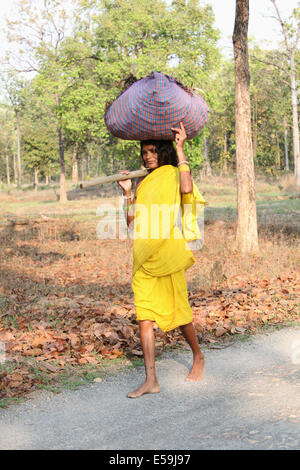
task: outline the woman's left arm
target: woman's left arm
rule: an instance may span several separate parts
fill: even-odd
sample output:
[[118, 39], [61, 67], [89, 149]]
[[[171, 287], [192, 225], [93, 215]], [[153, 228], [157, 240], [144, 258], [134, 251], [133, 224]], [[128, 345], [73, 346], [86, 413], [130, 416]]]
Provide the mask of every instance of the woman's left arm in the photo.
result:
[[[180, 173], [180, 187], [181, 193], [189, 193], [193, 191], [193, 184], [192, 177], [184, 152], [184, 144], [187, 137], [184, 125], [180, 121], [180, 128], [172, 128], [172, 130], [176, 132], [175, 141], [178, 160], [178, 166]], [[187, 163], [181, 163], [185, 161]]]

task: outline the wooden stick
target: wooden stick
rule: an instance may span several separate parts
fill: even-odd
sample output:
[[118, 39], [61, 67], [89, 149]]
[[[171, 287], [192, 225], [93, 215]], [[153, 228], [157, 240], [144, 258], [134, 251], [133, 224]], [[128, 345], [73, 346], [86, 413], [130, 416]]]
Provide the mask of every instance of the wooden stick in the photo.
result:
[[147, 169], [140, 169], [138, 170], [132, 171], [127, 174], [119, 173], [107, 176], [100, 177], [89, 181], [83, 182], [79, 185], [80, 189], [84, 189], [100, 185], [101, 184], [109, 183], [123, 180], [135, 178], [143, 176], [145, 176], [149, 173]]

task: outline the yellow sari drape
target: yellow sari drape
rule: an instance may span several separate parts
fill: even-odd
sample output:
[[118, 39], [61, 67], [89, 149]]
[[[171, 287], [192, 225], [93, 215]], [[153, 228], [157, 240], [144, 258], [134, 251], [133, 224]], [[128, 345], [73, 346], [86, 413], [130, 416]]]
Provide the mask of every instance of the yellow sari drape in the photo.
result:
[[[192, 321], [192, 311], [188, 302], [185, 270], [192, 266], [195, 259], [186, 242], [201, 238], [197, 220], [206, 203], [193, 182], [193, 192], [186, 194], [181, 194], [179, 169], [171, 165], [164, 165], [152, 171], [140, 184], [137, 190], [136, 197], [133, 239], [133, 277], [132, 286], [137, 316], [137, 320], [154, 320], [163, 331], [168, 331]], [[177, 218], [181, 207], [182, 231], [176, 224]]]

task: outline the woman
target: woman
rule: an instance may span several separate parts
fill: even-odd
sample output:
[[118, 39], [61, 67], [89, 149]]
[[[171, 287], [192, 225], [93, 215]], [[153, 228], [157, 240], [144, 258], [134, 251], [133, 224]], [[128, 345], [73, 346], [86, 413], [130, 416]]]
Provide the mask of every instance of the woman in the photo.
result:
[[[132, 287], [134, 295], [137, 318], [139, 324], [141, 343], [143, 351], [146, 375], [146, 382], [135, 391], [128, 393], [128, 398], [137, 398], [147, 393], [158, 393], [160, 389], [155, 368], [155, 345], [153, 325], [154, 320], [163, 331], [169, 331], [175, 328], [179, 327], [193, 352], [193, 366], [186, 380], [191, 381], [198, 381], [202, 378], [205, 362], [204, 357], [200, 350], [192, 321], [193, 317], [191, 308], [188, 301], [185, 272], [195, 261], [192, 253], [187, 247], [181, 232], [171, 224], [167, 231], [167, 237], [161, 235], [162, 231], [159, 227], [159, 237], [153, 235], [144, 237], [134, 237], [133, 248], [134, 262]], [[147, 141], [141, 142], [141, 154], [145, 165], [149, 170], [149, 175], [139, 180], [133, 200], [131, 194], [131, 179], [118, 182], [123, 189], [127, 213], [127, 224], [134, 227], [136, 236], [138, 225], [143, 227], [149, 222], [146, 233], [149, 228], [153, 229], [153, 219], [149, 215], [150, 211], [159, 201], [168, 206], [178, 207], [178, 197], [193, 196], [194, 188], [191, 175], [184, 153], [184, 144], [186, 137], [184, 126], [180, 122], [180, 128], [171, 129], [176, 133], [175, 140], [176, 152], [171, 141]], [[137, 224], [135, 207], [142, 204], [147, 209], [141, 219], [142, 223]], [[173, 222], [176, 215], [174, 211], [173, 216]]]

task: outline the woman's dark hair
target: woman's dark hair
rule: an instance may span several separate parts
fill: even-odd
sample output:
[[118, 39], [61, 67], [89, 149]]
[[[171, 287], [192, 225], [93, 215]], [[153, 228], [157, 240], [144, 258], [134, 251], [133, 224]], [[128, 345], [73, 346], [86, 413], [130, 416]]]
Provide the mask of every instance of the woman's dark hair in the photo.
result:
[[144, 145], [151, 145], [155, 146], [158, 156], [158, 166], [168, 165], [172, 165], [177, 167], [178, 161], [177, 154], [175, 149], [171, 140], [153, 140], [149, 140], [141, 141], [141, 157], [143, 161], [142, 149]]

